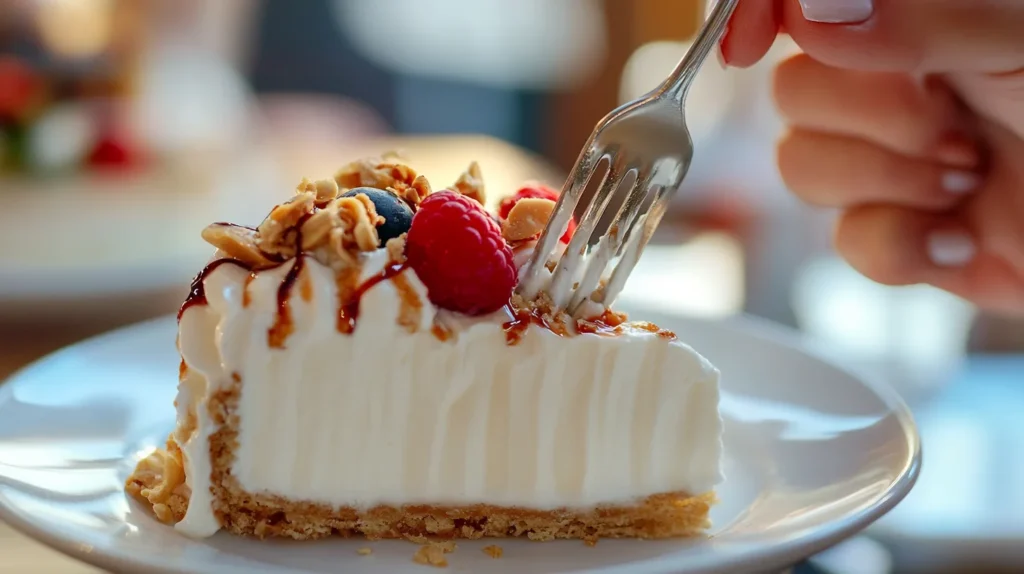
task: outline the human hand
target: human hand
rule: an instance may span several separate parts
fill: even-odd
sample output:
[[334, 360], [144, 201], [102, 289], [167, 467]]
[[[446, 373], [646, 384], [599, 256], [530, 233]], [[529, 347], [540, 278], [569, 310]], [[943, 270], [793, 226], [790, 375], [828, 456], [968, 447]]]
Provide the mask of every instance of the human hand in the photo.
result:
[[780, 31], [787, 32], [805, 53], [783, 62], [776, 70], [774, 92], [778, 107], [791, 128], [778, 147], [778, 162], [783, 179], [794, 192], [809, 203], [841, 209], [835, 240], [838, 251], [860, 272], [882, 283], [896, 285], [929, 283], [991, 309], [1024, 314], [1024, 3], [1020, 0], [754, 0], [741, 0], [722, 44], [722, 57], [729, 65], [747, 67], [762, 58]]

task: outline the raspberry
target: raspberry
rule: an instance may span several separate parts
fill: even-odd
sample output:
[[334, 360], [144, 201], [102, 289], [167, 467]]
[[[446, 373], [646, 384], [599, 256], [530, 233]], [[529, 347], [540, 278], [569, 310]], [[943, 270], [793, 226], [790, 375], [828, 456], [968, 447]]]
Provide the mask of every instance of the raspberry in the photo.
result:
[[[499, 215], [502, 219], [506, 219], [514, 205], [521, 199], [530, 198], [549, 199], [557, 202], [559, 194], [555, 191], [546, 186], [539, 184], [522, 187], [514, 195], [504, 198], [499, 205]], [[571, 219], [564, 234], [560, 239], [563, 243], [569, 243], [573, 233], [576, 228], [576, 223], [574, 219]]]
[[507, 303], [517, 280], [517, 270], [514, 264], [512, 251], [502, 236], [500, 228], [491, 217], [477, 202], [454, 191], [444, 190], [429, 195], [421, 202], [412, 222], [406, 241], [406, 256], [409, 264], [427, 288], [429, 299], [439, 307], [472, 315], [486, 314], [497, 310]]

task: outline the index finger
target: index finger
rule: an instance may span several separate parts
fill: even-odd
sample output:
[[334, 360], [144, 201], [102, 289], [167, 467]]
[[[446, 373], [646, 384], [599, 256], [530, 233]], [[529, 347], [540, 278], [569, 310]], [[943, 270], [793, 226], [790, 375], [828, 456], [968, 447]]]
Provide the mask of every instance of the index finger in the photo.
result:
[[728, 26], [720, 48], [725, 63], [731, 66], [748, 67], [758, 62], [770, 49], [778, 33], [781, 19], [778, 0], [739, 0]]

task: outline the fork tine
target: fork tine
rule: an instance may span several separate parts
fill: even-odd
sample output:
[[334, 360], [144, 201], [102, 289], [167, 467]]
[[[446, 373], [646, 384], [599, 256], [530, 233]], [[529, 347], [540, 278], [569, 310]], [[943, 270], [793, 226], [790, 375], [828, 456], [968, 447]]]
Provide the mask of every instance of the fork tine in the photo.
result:
[[600, 160], [603, 156], [594, 144], [594, 136], [591, 135], [563, 188], [552, 214], [527, 264], [522, 268], [516, 292], [528, 300], [534, 299], [543, 287], [540, 280], [542, 276], [540, 269], [544, 266], [557, 243], [566, 230], [578, 203]]
[[590, 299], [590, 295], [598, 285], [612, 259], [619, 253], [624, 242], [628, 237], [643, 201], [648, 194], [652, 175], [649, 168], [639, 169], [636, 180], [625, 201], [620, 207], [608, 231], [600, 240], [588, 260], [585, 274], [575, 289], [566, 309], [573, 316], [585, 302]]
[[631, 230], [624, 246], [622, 255], [614, 269], [605, 289], [601, 302], [606, 306], [611, 305], [619, 294], [624, 286], [626, 280], [637, 263], [642, 252], [665, 213], [677, 186], [656, 186], [655, 199], [647, 213], [639, 217]]
[[572, 290], [572, 284], [579, 267], [586, 259], [585, 253], [595, 229], [612, 196], [622, 182], [629, 170], [627, 164], [614, 149], [608, 154], [610, 161], [608, 169], [603, 178], [593, 199], [587, 207], [573, 236], [558, 262], [547, 290], [555, 307], [561, 309], [565, 309]]

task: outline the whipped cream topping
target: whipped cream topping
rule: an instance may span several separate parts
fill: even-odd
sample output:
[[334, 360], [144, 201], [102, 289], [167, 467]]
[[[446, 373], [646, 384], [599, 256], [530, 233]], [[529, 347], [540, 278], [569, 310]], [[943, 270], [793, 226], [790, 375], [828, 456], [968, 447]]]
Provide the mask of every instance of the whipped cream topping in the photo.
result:
[[[528, 328], [517, 345], [508, 345], [502, 325], [512, 319], [505, 311], [475, 319], [437, 310], [427, 299], [426, 290], [411, 269], [373, 285], [362, 295], [358, 323], [351, 335], [338, 332], [338, 287], [333, 270], [307, 259], [288, 301], [293, 329], [279, 349], [268, 344], [268, 332], [278, 318], [278, 290], [295, 261], [253, 275], [233, 265], [220, 266], [205, 278], [206, 305], [191, 306], [180, 318], [179, 345], [189, 372], [179, 387], [179, 431], [174, 435], [183, 452], [192, 497], [186, 517], [176, 528], [191, 536], [211, 536], [219, 527], [211, 507], [209, 437], [214, 430], [206, 412], [207, 398], [238, 375], [241, 380], [238, 446], [232, 472], [245, 490], [340, 506], [483, 503], [544, 509], [630, 502], [652, 494], [679, 491], [701, 495], [721, 481], [717, 371], [686, 344], [634, 329], [614, 337], [587, 334], [565, 337], [536, 326]], [[362, 280], [379, 275], [388, 262], [385, 250], [367, 253]], [[410, 298], [418, 299], [414, 333], [398, 321]], [[432, 332], [435, 320], [451, 332], [444, 341]], [[188, 417], [195, 417], [194, 431], [184, 434]]]

